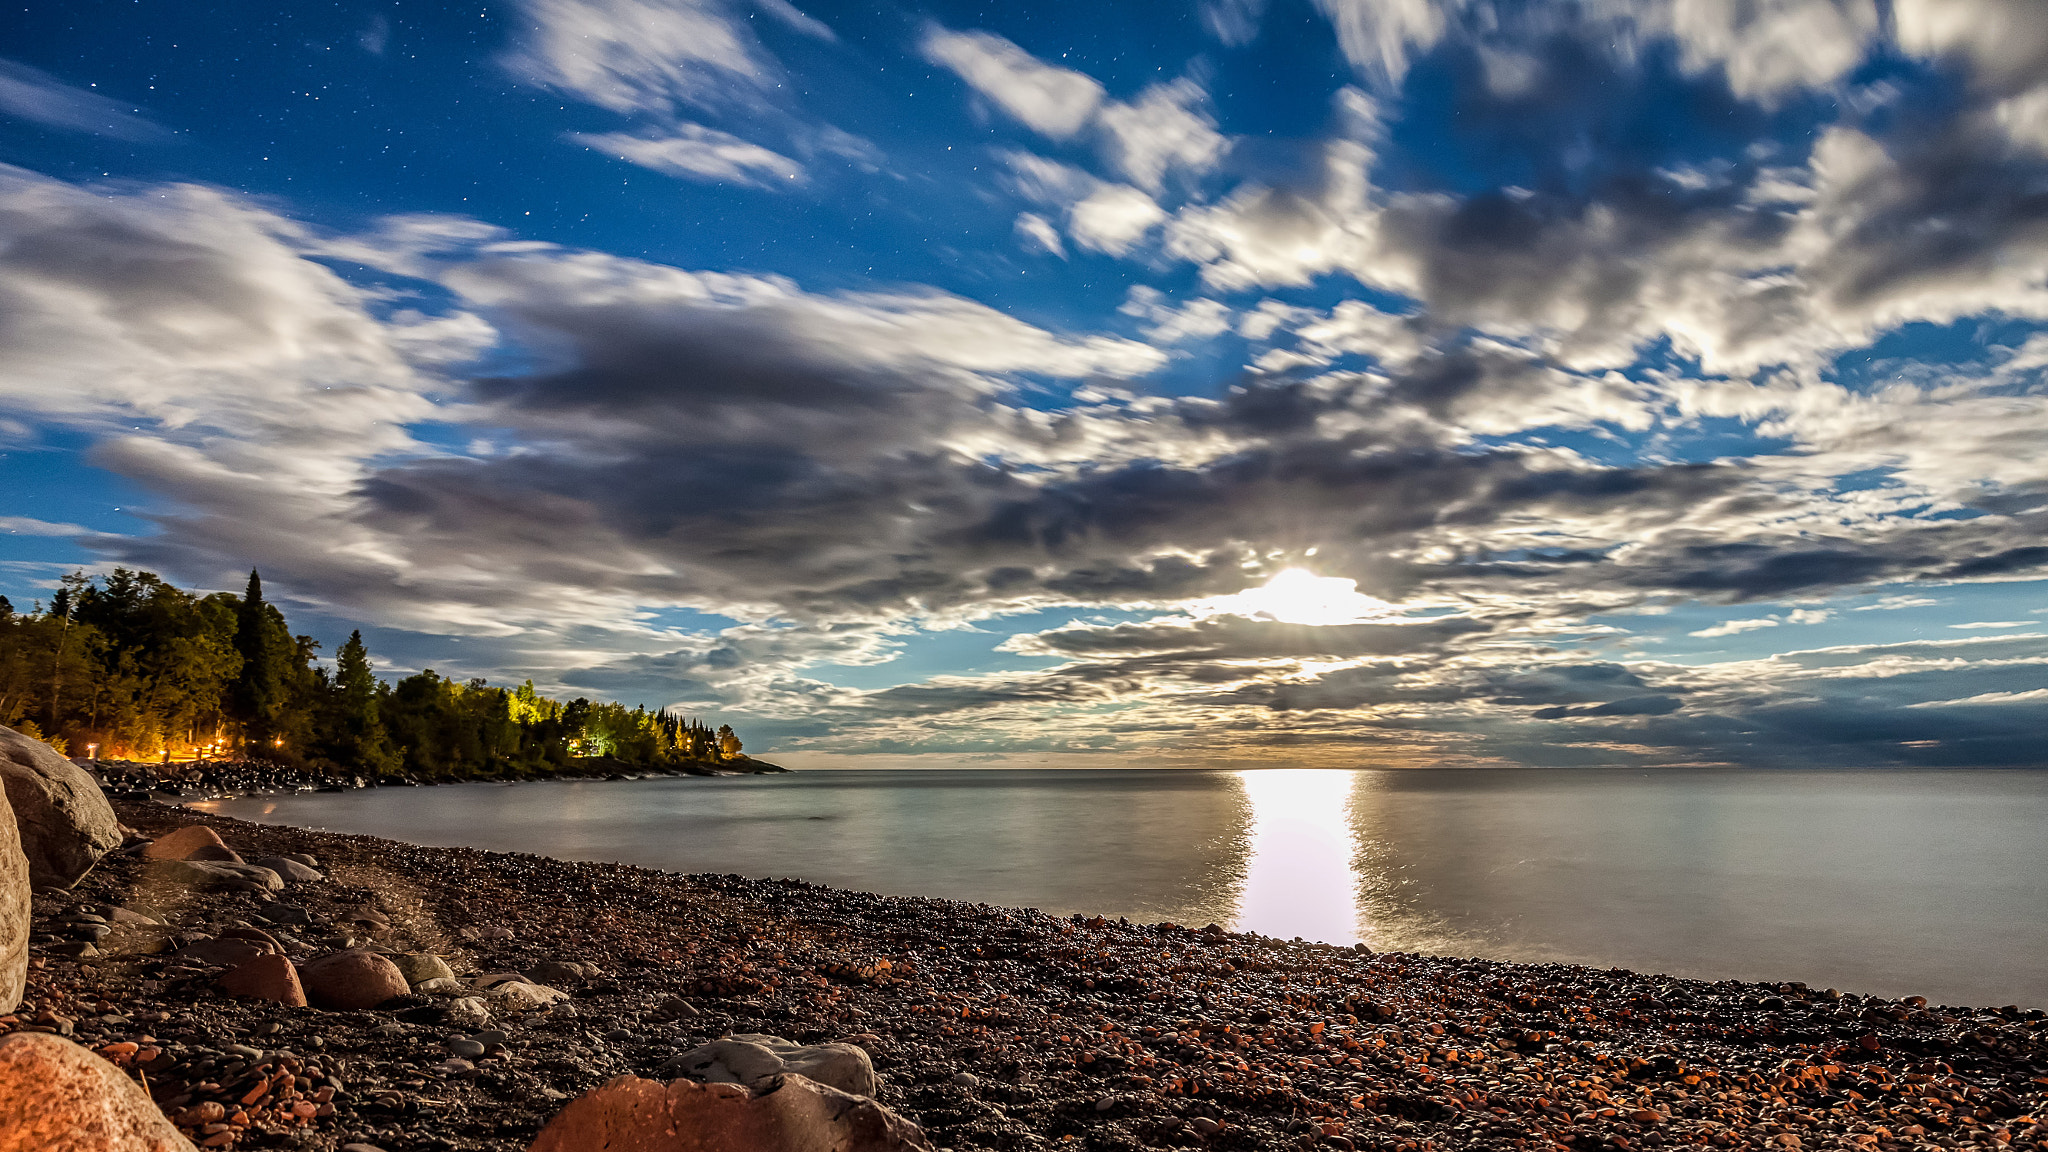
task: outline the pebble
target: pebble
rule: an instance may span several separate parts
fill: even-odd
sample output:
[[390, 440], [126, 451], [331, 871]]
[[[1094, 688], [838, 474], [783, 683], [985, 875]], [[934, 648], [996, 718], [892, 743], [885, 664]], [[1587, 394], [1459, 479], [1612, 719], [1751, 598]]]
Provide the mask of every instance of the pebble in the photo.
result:
[[950, 1082], [955, 1085], [970, 1090], [978, 1088], [980, 1084], [980, 1079], [972, 1073], [962, 1071], [954, 1074], [950, 1077]]
[[487, 1051], [487, 1046], [470, 1039], [455, 1039], [447, 1042], [447, 1049], [456, 1056], [471, 1059], [483, 1056]]

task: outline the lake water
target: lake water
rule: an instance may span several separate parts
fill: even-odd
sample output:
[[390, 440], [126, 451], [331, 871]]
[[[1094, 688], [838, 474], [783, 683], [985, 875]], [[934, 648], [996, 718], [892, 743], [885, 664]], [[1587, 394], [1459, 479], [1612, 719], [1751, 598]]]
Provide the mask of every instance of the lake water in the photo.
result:
[[193, 805], [228, 815], [440, 845], [461, 845], [674, 870], [801, 878], [838, 887], [1248, 930], [1391, 950], [1612, 966], [1697, 977], [1787, 980], [1880, 995], [1922, 994], [1941, 1004], [2048, 1006], [2048, 772], [1659, 770], [810, 771], [783, 776], [463, 786], [256, 798]]

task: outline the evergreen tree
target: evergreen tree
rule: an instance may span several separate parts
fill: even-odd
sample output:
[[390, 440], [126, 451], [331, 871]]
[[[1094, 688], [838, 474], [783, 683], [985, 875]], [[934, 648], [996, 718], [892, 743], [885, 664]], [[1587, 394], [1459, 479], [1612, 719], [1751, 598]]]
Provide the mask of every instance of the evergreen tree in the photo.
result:
[[285, 673], [291, 650], [289, 633], [282, 625], [282, 619], [264, 599], [259, 573], [252, 569], [244, 596], [238, 606], [234, 647], [244, 663], [229, 696], [230, 713], [241, 725], [244, 746], [251, 755], [271, 756], [281, 735], [280, 723], [287, 699]]
[[399, 759], [381, 719], [379, 684], [373, 673], [361, 635], [357, 629], [337, 653], [335, 673], [331, 690], [333, 698], [333, 725], [323, 750], [327, 756], [345, 768], [359, 767], [380, 775], [396, 770]]

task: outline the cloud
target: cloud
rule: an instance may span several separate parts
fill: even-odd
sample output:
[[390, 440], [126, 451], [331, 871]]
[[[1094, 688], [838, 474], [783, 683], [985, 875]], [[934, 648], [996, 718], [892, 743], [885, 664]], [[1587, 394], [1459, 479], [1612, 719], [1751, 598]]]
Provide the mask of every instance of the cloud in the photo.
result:
[[58, 129], [106, 136], [136, 142], [160, 142], [173, 138], [171, 133], [141, 114], [140, 110], [96, 93], [66, 84], [34, 68], [0, 58], [0, 113]]
[[781, 71], [745, 25], [716, 0], [520, 0], [523, 24], [503, 62], [510, 71], [531, 83], [557, 90], [613, 112], [671, 114], [678, 104], [706, 108], [756, 105]]
[[1729, 620], [1701, 630], [1689, 632], [1690, 636], [1704, 638], [1715, 638], [1763, 629], [1779, 627], [1781, 621], [1774, 617]]
[[951, 69], [971, 86], [1013, 118], [1040, 133], [1056, 139], [1071, 138], [1091, 121], [1105, 94], [1099, 82], [1079, 72], [1044, 63], [1002, 37], [980, 31], [951, 31], [935, 24], [926, 29], [919, 44], [923, 55], [931, 62]]
[[1905, 706], [1918, 709], [2000, 706], [2022, 704], [2048, 703], [2048, 688], [2019, 691], [1988, 692], [1965, 698], [1912, 703]]
[[17, 535], [62, 537], [91, 535], [90, 530], [73, 524], [50, 522], [27, 517], [13, 516], [0, 516], [0, 532]]
[[1462, 0], [1316, 0], [1316, 5], [1333, 26], [1345, 57], [1357, 68], [1386, 85], [1398, 86], [1406, 73], [1410, 51], [1430, 49], [1444, 34], [1449, 24], [1445, 11], [1463, 8]]
[[1207, 339], [1231, 330], [1234, 311], [1219, 301], [1203, 298], [1191, 300], [1176, 308], [1167, 304], [1163, 293], [1143, 285], [1135, 285], [1128, 291], [1126, 301], [1118, 310], [1124, 314], [1142, 318], [1151, 325], [1143, 331], [1146, 339], [1154, 344], [1165, 345], [1188, 339]]
[[752, 0], [755, 6], [792, 29], [810, 37], [829, 42], [836, 42], [838, 37], [827, 25], [803, 12], [787, 0]]
[[1854, 611], [1889, 611], [1936, 605], [1943, 602], [1935, 598], [1907, 595], [1888, 595], [1880, 598], [1877, 603], [1855, 607]]
[[1019, 214], [1013, 228], [1020, 241], [1065, 259], [1066, 253], [1058, 229], [1042, 216], [1028, 212]]
[[658, 135], [647, 136], [624, 133], [573, 134], [571, 138], [592, 148], [657, 172], [705, 183], [732, 183], [761, 188], [786, 188], [803, 181], [804, 167], [787, 157], [724, 132], [686, 121]]
[[1132, 183], [1157, 195], [1168, 171], [1174, 167], [1199, 176], [1216, 166], [1228, 146], [1206, 108], [1208, 94], [1192, 80], [1184, 78], [1146, 88], [1134, 103], [1104, 102], [1097, 116], [1106, 161]]
[[1621, 38], [1669, 39], [1679, 44], [1681, 68], [1692, 74], [1720, 68], [1733, 95], [1772, 106], [1797, 89], [1822, 87], [1836, 82], [1862, 63], [1881, 26], [1874, 0], [1784, 0], [1764, 5], [1738, 0], [1653, 0], [1627, 3], [1599, 0], [1589, 12], [1596, 22], [1609, 22]]
[[1128, 185], [1104, 184], [1074, 205], [1069, 214], [1069, 229], [1076, 241], [1084, 247], [1112, 255], [1123, 255], [1155, 226], [1166, 219], [1166, 214], [1146, 193]]
[[1950, 625], [1951, 629], [1972, 630], [1995, 629], [2002, 629], [2032, 626], [2036, 622], [2028, 621], [1977, 621]]

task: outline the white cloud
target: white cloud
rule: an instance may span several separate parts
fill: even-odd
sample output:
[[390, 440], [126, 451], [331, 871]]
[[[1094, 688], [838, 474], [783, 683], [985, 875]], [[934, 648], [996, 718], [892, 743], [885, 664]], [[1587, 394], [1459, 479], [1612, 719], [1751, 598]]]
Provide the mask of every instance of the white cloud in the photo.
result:
[[1050, 221], [1037, 214], [1027, 212], [1019, 214], [1014, 223], [1014, 230], [1020, 241], [1063, 259], [1066, 254], [1059, 231]]
[[787, 0], [752, 0], [755, 6], [794, 30], [823, 41], [836, 42], [839, 38], [827, 25], [803, 12]]
[[1026, 126], [1055, 139], [1071, 138], [1091, 121], [1105, 94], [1099, 82], [1079, 72], [1047, 64], [1002, 37], [979, 31], [956, 32], [932, 24], [921, 39], [920, 47], [927, 60], [951, 69], [976, 90]]
[[1714, 638], [1732, 635], [1758, 630], [1779, 627], [1781, 622], [1776, 617], [1756, 618], [1731, 620], [1704, 629], [1689, 632], [1688, 635], [1701, 638]]
[[55, 128], [141, 142], [167, 139], [171, 134], [142, 115], [140, 110], [91, 91], [66, 84], [32, 67], [0, 58], [0, 113]]
[[1898, 610], [1937, 605], [1942, 602], [1932, 598], [1908, 595], [1890, 595], [1882, 597], [1877, 603], [1856, 607], [1854, 611], [1881, 611]]
[[1921, 56], [1959, 55], [1970, 59], [1981, 79], [1996, 84], [2041, 80], [2043, 64], [2048, 61], [2048, 27], [2037, 0], [1894, 0], [1892, 10], [1895, 35], [1903, 50]]
[[1069, 231], [1082, 246], [1113, 255], [1123, 255], [1153, 227], [1167, 218], [1165, 212], [1144, 192], [1127, 184], [1104, 184], [1072, 207], [1069, 219]]
[[1133, 103], [1106, 102], [1097, 115], [1106, 161], [1131, 182], [1156, 194], [1161, 189], [1166, 172], [1175, 167], [1199, 176], [1216, 166], [1227, 146], [1205, 106], [1208, 94], [1192, 80], [1184, 78], [1147, 87]]
[[1810, 625], [1824, 623], [1833, 616], [1833, 609], [1795, 609], [1788, 614], [1787, 621], [1793, 624]]
[[701, 106], [752, 105], [780, 71], [752, 34], [716, 0], [678, 0], [666, 4], [648, 0], [520, 0], [524, 23], [505, 65], [530, 82], [562, 91], [614, 112], [670, 114], [677, 103]]
[[1143, 331], [1147, 340], [1158, 345], [1172, 344], [1187, 339], [1207, 339], [1231, 330], [1234, 311], [1219, 301], [1203, 298], [1189, 300], [1177, 308], [1166, 302], [1164, 294], [1147, 286], [1137, 285], [1130, 288], [1125, 302], [1118, 310], [1124, 314], [1141, 317], [1151, 325]]
[[57, 537], [87, 535], [90, 530], [73, 524], [49, 522], [27, 517], [0, 515], [0, 532], [17, 535]]
[[604, 134], [573, 134], [572, 140], [654, 171], [699, 182], [739, 184], [762, 188], [786, 188], [803, 181], [804, 168], [794, 160], [741, 138], [699, 124], [682, 122], [658, 135], [637, 135], [619, 132]]
[[1862, 62], [1881, 24], [1874, 0], [1671, 0], [1595, 0], [1588, 10], [1598, 21], [1611, 23], [1610, 37], [1627, 47], [1635, 39], [1672, 38], [1680, 48], [1680, 67], [1692, 74], [1720, 67], [1733, 94], [1771, 106], [1796, 89], [1818, 87], [1836, 82]]
[[1936, 708], [1997, 706], [2048, 702], [2048, 688], [2021, 691], [1994, 691], [1963, 698], [1913, 703], [1906, 706], [1912, 708], [1931, 709]]
[[1406, 74], [1410, 50], [1428, 50], [1443, 36], [1447, 25], [1446, 9], [1463, 8], [1463, 0], [1316, 0], [1316, 7], [1331, 21], [1346, 58], [1356, 67], [1396, 87]]
[[2032, 626], [2037, 622], [2029, 621], [1977, 621], [1950, 625], [1951, 629], [1966, 630], [1979, 630], [2006, 629]]

